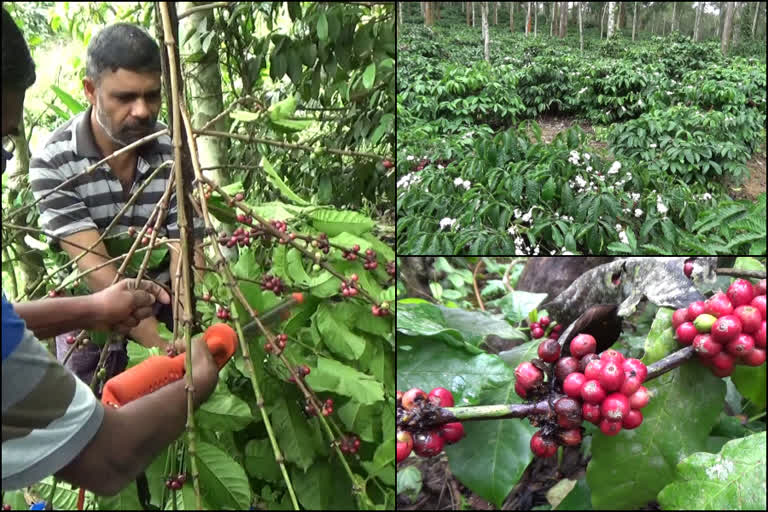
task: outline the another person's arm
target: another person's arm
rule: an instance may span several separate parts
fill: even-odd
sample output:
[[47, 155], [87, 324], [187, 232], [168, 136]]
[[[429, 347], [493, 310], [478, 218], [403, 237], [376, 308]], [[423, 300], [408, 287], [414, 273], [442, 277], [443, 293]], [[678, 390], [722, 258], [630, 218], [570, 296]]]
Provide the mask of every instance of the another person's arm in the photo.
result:
[[[161, 352], [166, 350], [167, 343], [158, 333], [158, 319], [151, 315], [143, 320], [128, 333], [131, 338], [148, 348], [159, 347]], [[91, 247], [100, 236], [97, 230], [91, 229], [78, 232], [61, 239], [60, 246], [73, 258], [79, 255], [83, 250], [66, 242], [71, 241], [82, 247]], [[108, 264], [86, 275], [85, 280], [91, 290], [95, 292], [103, 289], [111, 285], [117, 273], [116, 264]], [[93, 249], [78, 261], [78, 267], [83, 271], [99, 266], [109, 259], [103, 241], [97, 244]]]

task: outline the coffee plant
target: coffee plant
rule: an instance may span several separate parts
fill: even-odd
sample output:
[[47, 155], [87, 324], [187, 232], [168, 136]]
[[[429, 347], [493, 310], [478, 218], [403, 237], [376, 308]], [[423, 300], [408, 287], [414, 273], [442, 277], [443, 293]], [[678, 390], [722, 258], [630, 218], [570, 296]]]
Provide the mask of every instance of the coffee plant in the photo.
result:
[[[585, 37], [583, 53], [578, 38], [555, 39], [527, 37], [491, 26], [490, 62], [485, 60], [478, 29], [467, 27], [451, 13], [445, 21], [428, 28], [405, 22], [397, 38], [402, 51], [398, 64], [397, 244], [403, 254], [685, 254], [765, 254], [765, 195], [758, 190], [749, 200], [742, 200], [741, 187], [749, 176], [749, 162], [765, 141], [766, 95], [764, 58], [723, 57], [715, 41], [695, 43], [679, 33], [632, 42], [619, 37], [600, 43]], [[550, 137], [537, 121], [564, 115], [574, 119]], [[728, 221], [711, 224], [718, 212], [728, 216]], [[436, 50], [435, 41], [442, 41], [452, 52]]]
[[[433, 305], [421, 299], [402, 299], [398, 306], [398, 343], [397, 441], [398, 485], [402, 506], [415, 499], [421, 489], [419, 469], [428, 467], [420, 459], [448, 460], [451, 475], [481, 498], [500, 508], [517, 482], [519, 475], [545, 475], [551, 458], [571, 481], [546, 497], [554, 508], [562, 499], [571, 508], [637, 508], [656, 501], [663, 510], [683, 501], [704, 508], [763, 508], [765, 504], [765, 263], [751, 258], [736, 259], [733, 268], [716, 268], [716, 258], [627, 258], [593, 268], [549, 301], [545, 294], [515, 291], [479, 306], [499, 312], [461, 310]], [[727, 483], [712, 473], [724, 464], [740, 475], [740, 494], [722, 492]], [[532, 471], [524, 471], [529, 462], [535, 465]]]

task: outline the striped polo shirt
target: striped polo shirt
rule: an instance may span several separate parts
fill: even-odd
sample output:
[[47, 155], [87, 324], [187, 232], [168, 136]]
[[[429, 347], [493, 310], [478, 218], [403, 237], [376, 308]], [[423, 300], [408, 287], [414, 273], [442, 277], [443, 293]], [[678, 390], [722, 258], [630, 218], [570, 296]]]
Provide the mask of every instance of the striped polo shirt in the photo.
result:
[[[93, 106], [85, 110], [55, 130], [44, 146], [32, 156], [29, 173], [31, 189], [36, 199], [45, 198], [39, 202], [40, 224], [44, 231], [60, 238], [88, 229], [95, 229], [102, 233], [125, 204], [122, 185], [107, 162], [87, 174], [82, 173], [104, 157], [95, 142], [91, 128], [90, 119]], [[138, 229], [146, 223], [155, 206], [159, 203], [170, 179], [172, 169], [169, 164], [145, 188], [140, 196], [113, 227], [107, 238], [125, 232], [132, 226]], [[138, 148], [137, 168], [130, 195], [134, 195], [142, 184], [164, 161], [174, 159], [169, 135], [164, 135]], [[172, 192], [164, 225], [160, 227], [157, 237], [179, 238], [180, 234], [177, 222], [177, 203], [175, 188]], [[148, 271], [149, 277], [164, 283], [169, 282], [169, 256], [157, 272]], [[203, 240], [204, 226], [201, 217], [194, 215], [195, 240]], [[54, 193], [47, 195], [52, 189], [76, 175], [80, 177]], [[51, 248], [61, 248], [56, 239], [51, 239]], [[165, 125], [157, 121], [155, 131], [165, 129]]]

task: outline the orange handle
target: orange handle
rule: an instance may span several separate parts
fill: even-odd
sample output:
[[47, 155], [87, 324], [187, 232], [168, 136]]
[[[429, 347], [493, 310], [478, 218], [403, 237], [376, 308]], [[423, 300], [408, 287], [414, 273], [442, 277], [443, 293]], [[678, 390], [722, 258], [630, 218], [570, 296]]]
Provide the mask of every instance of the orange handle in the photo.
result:
[[[119, 407], [127, 403], [181, 378], [185, 372], [185, 353], [173, 357], [163, 356], [152, 356], [141, 363], [108, 380], [104, 387], [101, 400], [104, 405]], [[212, 354], [220, 370], [234, 354], [237, 340], [237, 336], [233, 329], [226, 324], [220, 323], [210, 327], [203, 333], [203, 338]]]

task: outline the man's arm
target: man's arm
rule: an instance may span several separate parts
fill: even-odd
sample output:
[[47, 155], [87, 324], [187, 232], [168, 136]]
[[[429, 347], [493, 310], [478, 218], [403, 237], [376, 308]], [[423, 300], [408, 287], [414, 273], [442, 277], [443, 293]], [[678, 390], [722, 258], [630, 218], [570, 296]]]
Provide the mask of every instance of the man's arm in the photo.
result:
[[[149, 316], [143, 320], [134, 328], [130, 331], [129, 336], [147, 348], [158, 346], [162, 353], [165, 349], [168, 343], [160, 337], [157, 331], [158, 321], [155, 316]], [[89, 247], [97, 241], [100, 235], [97, 230], [93, 229], [79, 232], [62, 238], [60, 242], [62, 248], [73, 258], [80, 254], [83, 250], [66, 242], [70, 241], [82, 247]], [[118, 271], [114, 263], [102, 267], [97, 270], [86, 275], [85, 279], [88, 286], [94, 293], [111, 285]], [[84, 271], [99, 266], [109, 259], [103, 240], [78, 261], [79, 270]]]
[[36, 337], [41, 339], [50, 337], [77, 329], [91, 328], [93, 320], [96, 316], [96, 308], [90, 296], [82, 296], [78, 297], [64, 297], [56, 299], [45, 299], [21, 303], [14, 303], [13, 307], [16, 312], [26, 323], [26, 327], [32, 331]]

